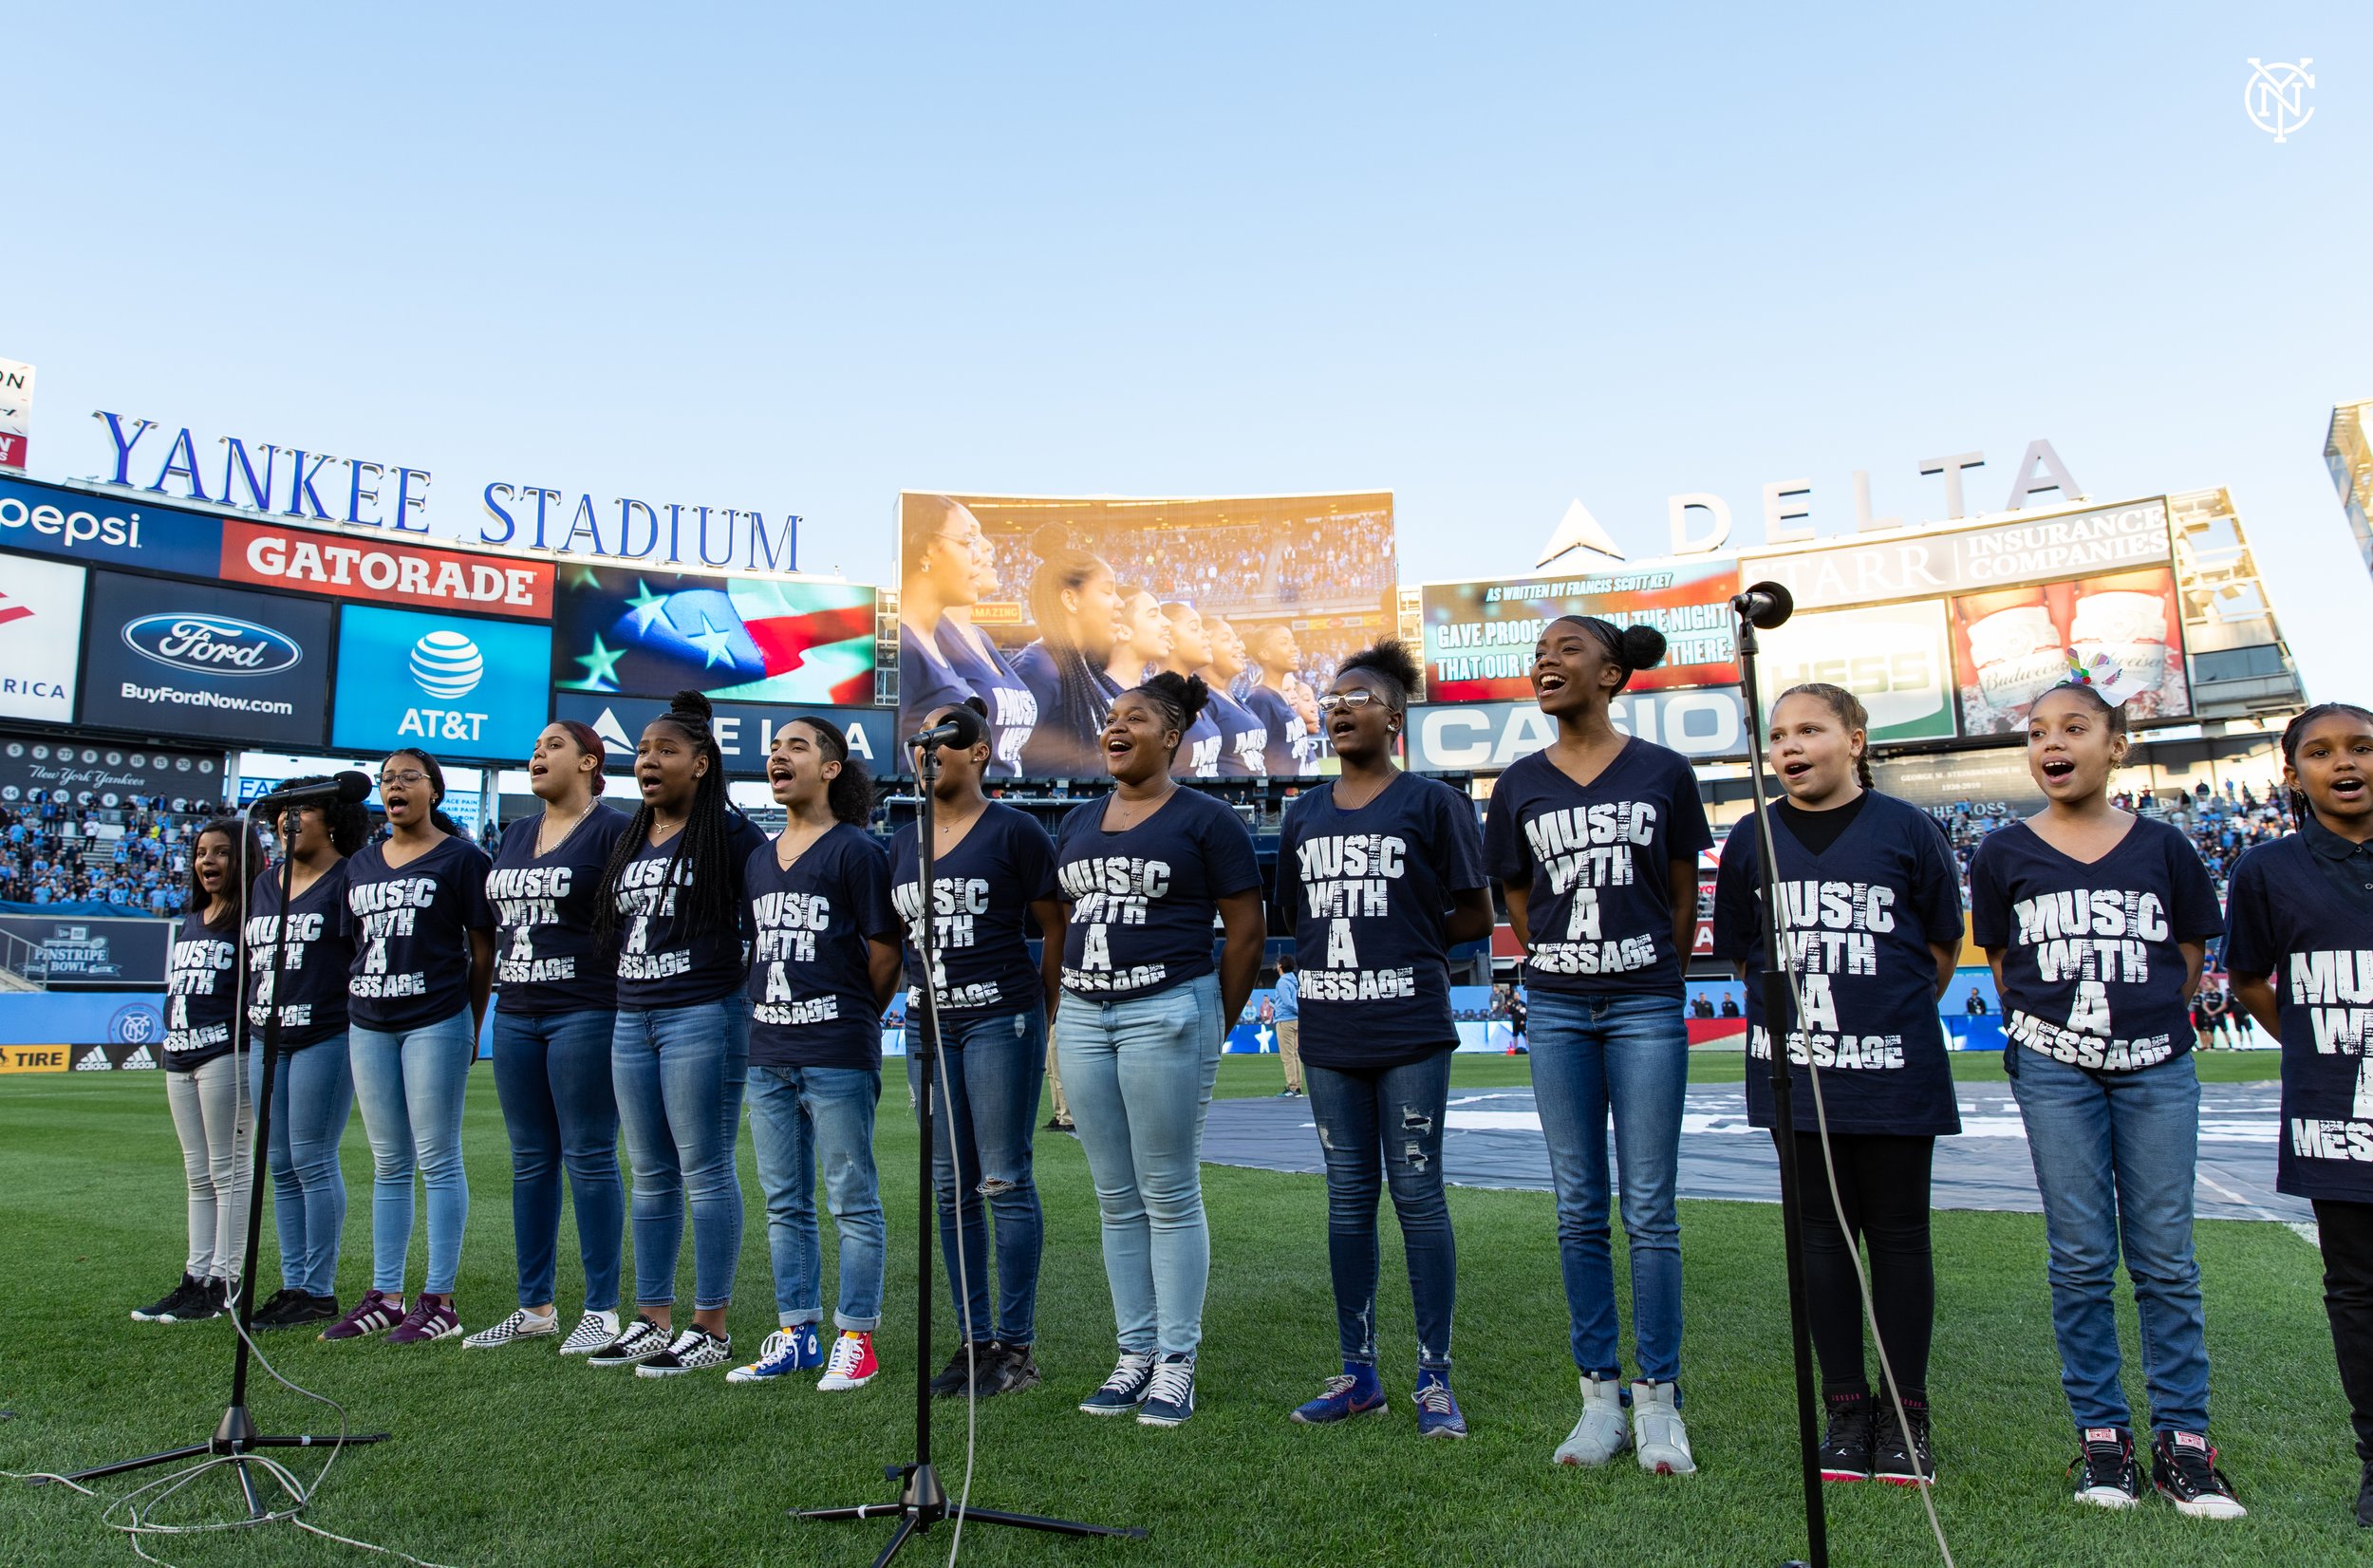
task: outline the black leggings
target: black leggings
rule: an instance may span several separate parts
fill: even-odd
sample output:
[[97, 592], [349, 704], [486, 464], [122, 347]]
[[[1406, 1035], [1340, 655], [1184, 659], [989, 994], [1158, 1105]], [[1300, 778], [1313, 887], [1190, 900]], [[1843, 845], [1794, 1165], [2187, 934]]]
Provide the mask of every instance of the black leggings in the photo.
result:
[[2316, 1199], [2313, 1204], [2325, 1268], [2325, 1300], [2335, 1347], [2342, 1389], [2350, 1405], [2359, 1458], [2373, 1466], [2373, 1204]]
[[1825, 1394], [1867, 1392], [1871, 1387], [1864, 1361], [1864, 1320], [1849, 1236], [1866, 1244], [1875, 1316], [1901, 1396], [1923, 1400], [1933, 1327], [1934, 1289], [1929, 1207], [1934, 1137], [1833, 1132], [1829, 1144], [1846, 1226], [1840, 1227], [1817, 1134], [1799, 1131], [1796, 1138], [1809, 1316]]

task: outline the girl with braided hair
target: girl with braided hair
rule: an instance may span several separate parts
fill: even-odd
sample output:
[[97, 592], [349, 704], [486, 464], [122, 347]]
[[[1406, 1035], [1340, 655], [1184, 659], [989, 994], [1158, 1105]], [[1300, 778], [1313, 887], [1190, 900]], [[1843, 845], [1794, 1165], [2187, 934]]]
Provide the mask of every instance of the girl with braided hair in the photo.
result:
[[[1136, 1414], [1143, 1425], [1175, 1428], [1191, 1416], [1210, 1248], [1198, 1172], [1203, 1129], [1224, 1040], [1249, 995], [1261, 962], [1264, 931], [1261, 881], [1249, 830], [1224, 803], [1172, 782], [1177, 750], [1208, 697], [1203, 680], [1164, 671], [1115, 700], [1102, 739], [1113, 793], [1077, 807], [1064, 819], [1056, 849], [1058, 894], [1069, 908], [1061, 939], [1061, 1002], [1054, 1024], [1062, 1075], [1102, 1211], [1104, 1255], [1122, 1355], [1112, 1374], [1079, 1408], [1094, 1415]], [[1214, 962], [1214, 918], [1224, 925], [1224, 952]]]
[[[725, 1323], [742, 1236], [742, 1199], [734, 1155], [746, 1075], [749, 1009], [741, 998], [749, 924], [744, 869], [765, 834], [730, 804], [709, 700], [697, 691], [682, 691], [639, 737], [634, 772], [641, 799], [604, 872], [596, 913], [596, 938], [620, 937], [611, 1079], [630, 1161], [637, 1317], [588, 1364], [635, 1368], [640, 1375], [663, 1376], [725, 1366], [732, 1356]], [[687, 1203], [694, 1231], [695, 1317], [692, 1326], [673, 1333], [672, 1309]]]
[[2299, 825], [2297, 833], [2247, 849], [2231, 877], [2225, 954], [2234, 999], [2282, 1043], [2282, 1098], [2277, 1190], [2312, 1202], [2325, 1268], [2325, 1304], [2363, 1468], [2355, 1513], [2359, 1526], [2373, 1527], [2373, 1167], [2351, 1157], [2373, 1130], [2373, 1058], [2328, 1047], [2335, 1023], [2363, 1017], [2350, 1004], [2373, 971], [2373, 711], [2352, 704], [2325, 702], [2303, 711], [2281, 736], [2284, 777]]
[[1029, 587], [1029, 607], [1040, 637], [1015, 656], [1012, 666], [1036, 698], [1037, 725], [1020, 754], [1022, 774], [1033, 778], [1090, 777], [1096, 772], [1105, 716], [1121, 687], [1104, 672], [1120, 636], [1120, 603], [1112, 568], [1093, 552], [1073, 547], [1060, 525], [1050, 524], [1033, 536], [1032, 545], [1042, 561]]
[[[1821, 1358], [1828, 1425], [1821, 1454], [1824, 1480], [1923, 1484], [1934, 1479], [1925, 1380], [1934, 1311], [1929, 1198], [1935, 1138], [1959, 1132], [1959, 1115], [1936, 1007], [1957, 966], [1963, 923], [1955, 861], [1941, 830], [1925, 811], [1875, 792], [1867, 759], [1869, 715], [1859, 700], [1835, 684], [1806, 683], [1788, 689], [1771, 708], [1766, 756], [1784, 793], [1772, 806], [1772, 837], [1788, 941], [1792, 1005], [1782, 1028], [1792, 1068], [1795, 1140], [1777, 1153], [1798, 1164], [1812, 1335]], [[1713, 919], [1714, 957], [1733, 964], [1746, 985], [1752, 1066], [1747, 1075], [1749, 1125], [1770, 1129], [1776, 1119], [1769, 1073], [1773, 1023], [1765, 1017], [1761, 983], [1769, 930], [1758, 834], [1743, 822], [1723, 845]], [[1895, 1385], [1872, 1399], [1855, 1256], [1865, 1241], [1882, 1367]], [[1817, 1117], [1812, 1068], [1820, 1069], [1822, 1120]]]

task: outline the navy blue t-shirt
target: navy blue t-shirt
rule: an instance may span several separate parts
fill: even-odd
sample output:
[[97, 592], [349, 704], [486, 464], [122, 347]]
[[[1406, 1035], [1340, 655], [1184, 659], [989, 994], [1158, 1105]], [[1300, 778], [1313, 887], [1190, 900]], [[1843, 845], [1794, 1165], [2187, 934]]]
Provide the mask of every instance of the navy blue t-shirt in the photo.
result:
[[1178, 788], [1145, 821], [1118, 833], [1101, 830], [1104, 797], [1082, 804], [1065, 817], [1056, 845], [1060, 895], [1071, 906], [1064, 941], [1062, 981], [1065, 990], [1089, 1001], [1117, 1001], [1150, 996], [1213, 972], [1217, 900], [1259, 889], [1261, 880], [1250, 832], [1229, 807], [1189, 789]]
[[216, 927], [206, 924], [200, 911], [192, 908], [177, 928], [169, 954], [166, 994], [163, 1068], [170, 1072], [188, 1072], [229, 1053], [233, 1049], [239, 991], [237, 958], [239, 931], [235, 919]]
[[1264, 685], [1255, 685], [1243, 704], [1255, 721], [1264, 727], [1265, 767], [1270, 776], [1297, 776], [1315, 771], [1317, 741], [1290, 701], [1279, 691]]
[[992, 762], [988, 775], [999, 779], [1022, 776], [1021, 757], [1038, 719], [1037, 697], [983, 635], [967, 636], [958, 623], [944, 619], [938, 629], [938, 646], [948, 667], [988, 709]]
[[1267, 728], [1250, 711], [1215, 685], [1211, 689], [1205, 713], [1219, 728], [1223, 738], [1217, 773], [1220, 777], [1265, 777], [1267, 770]]
[[1674, 952], [1671, 866], [1675, 861], [1690, 864], [1712, 842], [1693, 775], [1686, 759], [1668, 749], [1632, 737], [1588, 788], [1576, 783], [1542, 752], [1521, 758], [1500, 775], [1488, 803], [1485, 838], [1486, 868], [1502, 884], [1528, 884], [1527, 920], [1531, 943], [1523, 978], [1533, 990], [1575, 994], [1645, 993], [1681, 995], [1686, 956]]
[[551, 852], [538, 857], [535, 849], [546, 813], [514, 820], [503, 832], [487, 884], [487, 894], [495, 910], [498, 932], [495, 982], [503, 1011], [524, 1017], [581, 1011], [609, 1011], [616, 1006], [617, 935], [605, 943], [594, 935], [601, 883], [618, 841], [630, 826], [628, 816], [597, 801]]
[[1455, 893], [1488, 887], [1474, 810], [1465, 794], [1436, 780], [1403, 772], [1356, 811], [1341, 809], [1334, 800], [1338, 784], [1329, 780], [1302, 793], [1286, 810], [1278, 862], [1278, 904], [1295, 936], [1299, 976], [1299, 1048], [1303, 1060], [1333, 1068], [1376, 1068], [1406, 1064], [1458, 1045], [1450, 1006], [1446, 927]]
[[[249, 1016], [251, 1036], [262, 1043], [275, 994], [278, 998], [279, 1048], [286, 1053], [345, 1036], [349, 1025], [347, 986], [353, 964], [352, 923], [346, 905], [349, 861], [341, 858], [294, 897], [287, 924], [289, 945], [285, 961], [274, 959], [282, 929], [279, 868], [260, 873], [251, 890], [246, 933], [250, 965]], [[273, 971], [277, 961], [281, 968], [276, 990]]]
[[623, 924], [615, 1005], [639, 1010], [664, 1010], [710, 1003], [741, 990], [748, 970], [747, 943], [750, 935], [745, 873], [752, 852], [768, 843], [765, 833], [738, 811], [726, 811], [726, 862], [734, 880], [729, 906], [738, 912], [732, 926], [694, 933], [688, 912], [679, 915], [679, 893], [694, 885], [695, 871], [689, 863], [676, 865], [672, 887], [668, 885], [668, 869], [682, 831], [655, 847], [646, 839], [622, 871], [614, 896], [615, 912]]
[[[1958, 1133], [1957, 1105], [1936, 1002], [1933, 943], [1958, 949], [1963, 927], [1956, 864], [1942, 831], [1925, 811], [1868, 791], [1856, 804], [1854, 819], [1828, 848], [1816, 853], [1791, 831], [1789, 812], [1775, 812], [1772, 831], [1780, 870], [1780, 893], [1795, 957], [1790, 966], [1808, 1016], [1787, 1034], [1790, 1060], [1821, 1067], [1828, 1125], [1833, 1131], [1912, 1136]], [[1760, 994], [1767, 919], [1764, 906], [1760, 848], [1751, 822], [1742, 822], [1722, 848], [1713, 923], [1714, 957], [1748, 964], [1747, 1016], [1752, 1057], [1767, 1064], [1771, 1047]], [[1770, 1128], [1775, 1120], [1768, 1069], [1757, 1068], [1746, 1075], [1750, 1126]], [[1811, 1128], [1811, 1074], [1800, 1064], [1792, 1074], [1799, 1128]]]
[[[1056, 897], [1054, 844], [1033, 815], [992, 800], [953, 849], [935, 857], [932, 939], [939, 976], [936, 999], [943, 1017], [974, 1017], [1043, 1007], [1042, 973], [1030, 960], [1025, 934], [1032, 901]], [[904, 953], [909, 987], [908, 1020], [918, 1022], [924, 971], [912, 936], [921, 912], [919, 822], [899, 833], [892, 849], [893, 900], [906, 930]]]
[[2183, 990], [2188, 972], [2179, 943], [2212, 940], [2225, 928], [2214, 889], [2196, 850], [2182, 833], [2164, 822], [2137, 817], [2113, 849], [2089, 866], [2050, 847], [2024, 821], [1998, 830], [1981, 840], [1970, 869], [1972, 935], [1988, 950], [2000, 949], [2006, 1071], [2015, 1074], [2022, 1049], [2089, 1070], [2122, 1072], [2155, 1067], [2191, 1049], [2195, 1040]]
[[1173, 759], [1170, 773], [1177, 777], [1215, 778], [1220, 775], [1224, 735], [1207, 704], [1182, 735], [1179, 748]]
[[756, 937], [746, 993], [754, 1005], [748, 1057], [752, 1066], [879, 1068], [881, 1056], [881, 1013], [870, 980], [869, 939], [896, 943], [899, 924], [890, 902], [888, 859], [875, 840], [862, 830], [842, 822], [831, 827], [784, 869], [775, 842], [761, 842], [747, 859], [744, 876]]
[[[1010, 665], [1035, 700], [1036, 725], [1021, 753], [1021, 766], [1026, 776], [1037, 778], [1101, 777], [1104, 772], [1097, 734], [1071, 734], [1054, 720], [1059, 710], [1059, 677], [1054, 658], [1041, 642], [1033, 642], [1014, 655]], [[1089, 673], [1096, 691], [1096, 722], [1099, 730], [1105, 714], [1122, 688], [1099, 666], [1090, 665]]]
[[468, 932], [494, 930], [494, 911], [484, 893], [490, 859], [475, 843], [460, 835], [449, 835], [398, 868], [387, 866], [384, 842], [369, 844], [347, 860], [347, 905], [355, 948], [348, 986], [350, 1020], [355, 1026], [379, 1031], [402, 1031], [435, 1024], [468, 1009], [472, 948]]
[[[935, 638], [902, 621], [899, 627], [900, 641], [898, 670], [900, 700], [896, 725], [900, 739], [925, 729], [925, 716], [938, 707], [961, 706], [973, 692], [945, 657]], [[898, 765], [902, 773], [912, 769], [912, 757], [902, 745]]]
[[2323, 872], [2306, 834], [2294, 834], [2247, 849], [2232, 873], [2228, 896], [2230, 932], [2223, 950], [2231, 974], [2271, 977], [2281, 1025], [2281, 1132], [2278, 1145], [2277, 1191], [2311, 1200], [2373, 1203], [2373, 914], [2363, 898], [2343, 893]]

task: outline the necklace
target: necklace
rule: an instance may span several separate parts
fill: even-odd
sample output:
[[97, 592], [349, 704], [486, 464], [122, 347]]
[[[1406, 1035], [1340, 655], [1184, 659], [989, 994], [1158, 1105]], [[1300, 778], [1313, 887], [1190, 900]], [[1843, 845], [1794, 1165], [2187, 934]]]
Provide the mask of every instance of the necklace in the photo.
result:
[[583, 822], [592, 810], [592, 804], [589, 800], [588, 806], [567, 821], [566, 830], [555, 836], [551, 833], [552, 816], [549, 808], [540, 820], [536, 843], [536, 854], [539, 858], [550, 853], [566, 841], [577, 826]]
[[1112, 806], [1123, 818], [1117, 825], [1122, 831], [1132, 828], [1156, 810], [1174, 793], [1177, 787], [1174, 782], [1168, 782], [1163, 792], [1147, 802], [1142, 807], [1116, 793], [1112, 797]]

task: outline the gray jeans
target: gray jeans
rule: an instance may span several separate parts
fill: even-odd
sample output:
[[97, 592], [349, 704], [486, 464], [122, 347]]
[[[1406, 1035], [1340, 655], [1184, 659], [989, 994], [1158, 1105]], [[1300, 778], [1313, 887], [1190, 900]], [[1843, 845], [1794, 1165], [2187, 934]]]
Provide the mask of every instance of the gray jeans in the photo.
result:
[[188, 1256], [185, 1269], [192, 1278], [232, 1279], [237, 1277], [244, 1241], [251, 1176], [251, 1101], [242, 1059], [226, 1054], [187, 1072], [166, 1072], [166, 1096], [183, 1155], [187, 1186]]

